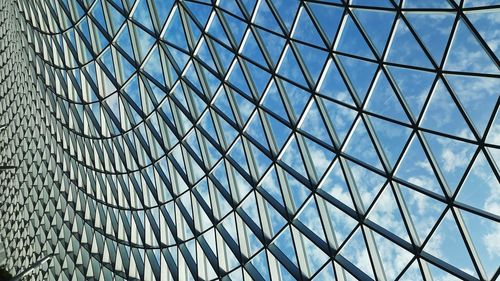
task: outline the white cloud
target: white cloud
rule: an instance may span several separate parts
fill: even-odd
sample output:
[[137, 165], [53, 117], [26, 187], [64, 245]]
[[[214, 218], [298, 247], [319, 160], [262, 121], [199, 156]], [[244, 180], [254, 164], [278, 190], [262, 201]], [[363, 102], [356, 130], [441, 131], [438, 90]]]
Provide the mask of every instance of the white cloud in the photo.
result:
[[445, 171], [450, 172], [454, 172], [457, 168], [466, 166], [468, 163], [468, 157], [466, 157], [467, 152], [466, 150], [462, 150], [457, 153], [448, 148], [444, 148], [442, 151], [441, 155], [444, 161], [444, 167]]
[[492, 258], [496, 258], [500, 257], [499, 255], [500, 251], [500, 243], [498, 243], [498, 242], [500, 235], [500, 224], [496, 223], [494, 228], [490, 230], [487, 234], [482, 237], [483, 242], [486, 246], [487, 251], [491, 259]]

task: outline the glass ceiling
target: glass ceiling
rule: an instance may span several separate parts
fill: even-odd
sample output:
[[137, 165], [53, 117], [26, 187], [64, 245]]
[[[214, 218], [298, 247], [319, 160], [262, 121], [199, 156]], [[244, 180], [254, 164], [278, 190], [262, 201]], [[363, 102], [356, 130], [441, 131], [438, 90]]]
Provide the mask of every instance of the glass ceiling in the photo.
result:
[[15, 275], [31, 267], [31, 280], [295, 280], [495, 280], [500, 274], [500, 1], [496, 0], [289, 0], [175, 0], [0, 0], [0, 83], [1, 164], [15, 166], [0, 172], [0, 236], [9, 257], [6, 267]]

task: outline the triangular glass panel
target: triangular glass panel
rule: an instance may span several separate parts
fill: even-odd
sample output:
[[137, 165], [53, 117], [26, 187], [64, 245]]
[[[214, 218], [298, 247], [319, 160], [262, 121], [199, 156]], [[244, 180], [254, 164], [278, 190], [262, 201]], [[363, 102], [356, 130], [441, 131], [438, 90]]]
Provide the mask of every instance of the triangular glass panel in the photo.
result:
[[382, 119], [373, 117], [369, 119], [373, 129], [383, 151], [384, 155], [388, 161], [391, 167], [395, 166], [397, 161], [401, 154], [404, 147], [408, 141], [408, 138], [411, 132], [410, 128], [398, 125], [394, 123], [386, 121]]
[[433, 192], [439, 194], [443, 194], [442, 189], [435, 175], [431, 165], [423, 149], [418, 137], [414, 137], [406, 150], [395, 175], [400, 178], [410, 183]]
[[484, 211], [489, 212], [497, 216], [500, 216], [500, 210], [497, 203], [500, 197], [500, 194], [496, 191], [500, 190], [500, 183], [489, 163], [483, 153], [481, 152], [476, 158], [457, 196], [457, 201], [461, 202]]
[[324, 103], [328, 116], [337, 136], [339, 143], [343, 143], [346, 137], [350, 130], [353, 130], [355, 123], [355, 119], [358, 113], [358, 112], [349, 108], [333, 102], [329, 101], [325, 99], [321, 99]]
[[367, 36], [369, 41], [372, 43], [379, 55], [382, 55], [388, 39], [395, 16], [395, 13], [381, 10], [359, 9], [354, 9], [353, 11], [356, 17], [359, 21], [364, 31]]
[[382, 169], [382, 165], [379, 158], [378, 153], [373, 144], [366, 128], [363, 121], [359, 119], [356, 126], [354, 130], [351, 134], [347, 143], [343, 150], [347, 154], [365, 163], [377, 168]]
[[384, 237], [374, 232], [374, 239], [377, 246], [378, 252], [380, 256], [381, 262], [384, 269], [384, 274], [388, 280], [396, 280], [396, 278], [402, 271], [410, 261], [412, 257], [412, 254]]
[[415, 70], [409, 68], [389, 67], [390, 76], [394, 82], [395, 86], [397, 86], [406, 106], [412, 113], [414, 120], [418, 119], [424, 103], [430, 91], [433, 82], [435, 78], [435, 74], [430, 72], [426, 72]]
[[313, 102], [309, 107], [305, 116], [302, 122], [299, 127], [306, 132], [321, 141], [327, 144], [331, 144], [330, 138], [324, 122], [323, 120], [323, 116], [320, 112], [315, 102]]
[[428, 142], [428, 146], [430, 151], [433, 155], [439, 168], [445, 179], [449, 188], [452, 193], [456, 190], [457, 186], [470, 162], [472, 157], [477, 147], [471, 144], [432, 134], [425, 133], [425, 138]]
[[378, 194], [386, 184], [387, 179], [361, 166], [349, 161], [348, 163], [348, 167], [354, 181], [355, 186], [351, 186], [351, 192], [359, 197], [363, 206], [357, 206], [367, 210], [373, 203], [373, 201]]
[[285, 53], [281, 62], [278, 69], [278, 73], [289, 80], [289, 81], [293, 81], [307, 87], [307, 83], [302, 70], [291, 47], [289, 46], [285, 49]]
[[[337, 32], [341, 19], [342, 19], [343, 9], [342, 7], [320, 3], [308, 2], [307, 4], [310, 8], [312, 12], [313, 16], [316, 20], [322, 32], [326, 35], [330, 42], [328, 43], [332, 44], [334, 40], [335, 35]], [[340, 4], [340, 0], [338, 1]]]
[[382, 227], [396, 235], [401, 238], [409, 242], [410, 240], [405, 226], [405, 222], [402, 217], [398, 206], [402, 205], [396, 201], [396, 198], [392, 192], [391, 185], [387, 185], [384, 189], [371, 210], [367, 218]]
[[454, 218], [450, 210], [443, 218], [434, 233], [425, 246], [423, 250], [424, 251], [432, 255], [473, 276], [477, 278], [477, 273], [476, 273], [468, 251], [457, 226]]
[[408, 118], [407, 120], [406, 114], [401, 105], [394, 91], [385, 74], [381, 72], [371, 93], [368, 99], [366, 108], [367, 110], [386, 117], [400, 121], [408, 123]]
[[373, 54], [369, 46], [351, 17], [348, 17], [344, 25], [341, 35], [336, 44], [336, 51], [363, 57], [368, 58], [374, 59]]
[[337, 201], [349, 207], [354, 210], [355, 208], [351, 198], [350, 192], [347, 185], [344, 174], [342, 170], [341, 166], [337, 160], [333, 165], [333, 166], [324, 178], [319, 187], [320, 188], [316, 191], [329, 200]]
[[323, 44], [322, 40], [308, 13], [305, 9], [302, 9], [299, 14], [297, 25], [301, 28], [295, 28], [292, 34], [292, 38], [309, 43], [318, 46], [324, 45]]
[[455, 13], [405, 13], [405, 16], [408, 20], [417, 34], [424, 44], [425, 46], [432, 56], [436, 64], [440, 65], [452, 28], [455, 18]]
[[349, 84], [350, 88], [352, 88], [357, 95], [358, 101], [361, 102], [364, 100], [367, 94], [369, 86], [372, 81], [376, 71], [377, 65], [373, 63], [362, 60], [352, 58], [344, 56], [337, 56], [343, 71], [343, 75]]
[[444, 210], [445, 206], [443, 203], [403, 185], [398, 185], [405, 203], [405, 205], [409, 213], [417, 235], [414, 239], [419, 239], [420, 242], [424, 241]]
[[424, 52], [416, 40], [408, 27], [404, 21], [400, 19], [397, 24], [395, 32], [387, 56], [388, 61], [406, 65], [428, 68], [432, 68], [432, 65]]
[[435, 88], [428, 104], [421, 122], [421, 126], [436, 131], [453, 135], [457, 135], [464, 138], [473, 139], [473, 136], [467, 124], [452, 97], [442, 81], [439, 81]]
[[372, 265], [370, 259], [361, 229], [361, 227], [358, 227], [357, 231], [352, 235], [347, 243], [341, 250], [339, 253], [341, 255], [345, 258], [370, 278], [374, 279], [374, 274], [372, 269]]
[[482, 135], [493, 113], [494, 106], [498, 95], [497, 91], [500, 87], [500, 80], [496, 78], [473, 76], [446, 75], [446, 79], [466, 112], [468, 117], [479, 132]]
[[339, 101], [354, 105], [348, 89], [335, 63], [332, 59], [327, 64], [321, 79], [319, 91], [320, 94]]
[[460, 20], [457, 27], [446, 61], [444, 68], [446, 70], [463, 72], [467, 72], [491, 74], [499, 74], [499, 68], [492, 59], [481, 44], [476, 38], [464, 20]]
[[477, 255], [479, 256], [481, 264], [485, 270], [487, 278], [491, 279], [498, 269], [500, 260], [500, 248], [497, 242], [497, 238], [500, 234], [500, 223], [465, 211], [461, 211], [465, 226], [472, 241], [474, 249], [477, 251]]

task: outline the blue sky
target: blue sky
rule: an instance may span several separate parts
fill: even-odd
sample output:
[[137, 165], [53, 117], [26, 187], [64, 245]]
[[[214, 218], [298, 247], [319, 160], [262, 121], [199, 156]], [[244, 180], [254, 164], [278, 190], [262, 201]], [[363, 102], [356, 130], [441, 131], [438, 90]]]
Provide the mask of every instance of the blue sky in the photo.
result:
[[[458, 273], [479, 278], [491, 278], [500, 267], [500, 249], [496, 241], [500, 234], [500, 137], [498, 105], [500, 35], [498, 10], [482, 9], [499, 1], [465, 1], [462, 6], [476, 8], [459, 15], [456, 10], [457, 1], [405, 1], [399, 9], [405, 9], [402, 17], [397, 17], [395, 1], [350, 1], [356, 7], [347, 9], [341, 1], [330, 1], [326, 4], [291, 1], [217, 1], [220, 9], [194, 2], [136, 1], [110, 4], [103, 0], [92, 6], [92, 17], [113, 38], [110, 43], [94, 25], [81, 21], [78, 26], [82, 33], [90, 33], [98, 60], [86, 66], [91, 83], [78, 73], [85, 102], [89, 102], [104, 137], [113, 139], [125, 152], [137, 152], [137, 159], [128, 158], [124, 164], [144, 191], [145, 205], [156, 210], [155, 221], [160, 230], [161, 244], [175, 245], [167, 235], [177, 236], [188, 251], [177, 250], [179, 268], [185, 266], [186, 251], [196, 260], [200, 276], [210, 279], [217, 276], [206, 257], [218, 251], [230, 252], [231, 242], [239, 246], [246, 271], [232, 274], [254, 274], [254, 267], [264, 279], [287, 278], [297, 274], [324, 280], [337, 276], [421, 280], [419, 266], [427, 267], [436, 280], [451, 280], [453, 276], [428, 261], [418, 263], [411, 244], [423, 247], [423, 252], [456, 269]], [[217, 256], [222, 269], [229, 272], [240, 266], [237, 258], [229, 254]], [[169, 213], [179, 226], [174, 231], [158, 218], [162, 204], [168, 204]], [[134, 243], [160, 245], [151, 235], [145, 242], [134, 236]], [[193, 232], [199, 232], [211, 247], [200, 246]], [[107, 120], [113, 114], [117, 121], [113, 128], [105, 128]], [[142, 205], [134, 191], [130, 191], [134, 208]], [[145, 215], [140, 213], [141, 220], [133, 222], [148, 226]], [[330, 259], [333, 251], [343, 258]], [[212, 209], [208, 215], [202, 205]], [[97, 85], [97, 94], [90, 85]], [[127, 21], [122, 13], [131, 15]]]

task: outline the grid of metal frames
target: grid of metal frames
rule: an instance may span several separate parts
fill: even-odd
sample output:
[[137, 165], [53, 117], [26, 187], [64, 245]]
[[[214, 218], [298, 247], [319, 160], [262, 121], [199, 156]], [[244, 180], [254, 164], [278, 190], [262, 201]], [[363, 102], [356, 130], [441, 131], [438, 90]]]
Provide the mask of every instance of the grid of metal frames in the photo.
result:
[[0, 86], [1, 164], [11, 168], [0, 171], [0, 236], [9, 256], [6, 267], [15, 274], [23, 272], [32, 280], [215, 280], [495, 280], [500, 275], [500, 121], [499, 106], [500, 2], [496, 0], [238, 0], [0, 0]]

